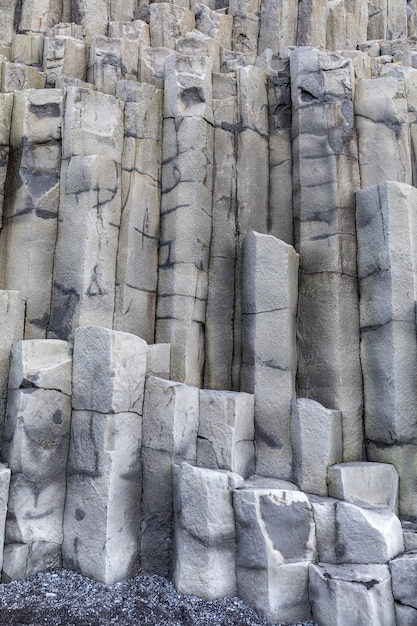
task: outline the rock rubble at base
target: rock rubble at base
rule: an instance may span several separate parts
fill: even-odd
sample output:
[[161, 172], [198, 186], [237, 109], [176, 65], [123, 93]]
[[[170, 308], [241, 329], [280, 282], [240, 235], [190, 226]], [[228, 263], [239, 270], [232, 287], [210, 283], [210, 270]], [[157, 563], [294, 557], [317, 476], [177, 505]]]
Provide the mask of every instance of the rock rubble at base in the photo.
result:
[[167, 2], [100, 0], [0, 0], [0, 440], [4, 463], [0, 468], [0, 561], [4, 583], [61, 564], [110, 585], [144, 572], [171, 577], [180, 593], [192, 593], [211, 600], [236, 593], [270, 621], [316, 620], [321, 625], [407, 625], [417, 620], [413, 589], [417, 542], [416, 288], [417, 126], [417, 8], [415, 0], [174, 0]]

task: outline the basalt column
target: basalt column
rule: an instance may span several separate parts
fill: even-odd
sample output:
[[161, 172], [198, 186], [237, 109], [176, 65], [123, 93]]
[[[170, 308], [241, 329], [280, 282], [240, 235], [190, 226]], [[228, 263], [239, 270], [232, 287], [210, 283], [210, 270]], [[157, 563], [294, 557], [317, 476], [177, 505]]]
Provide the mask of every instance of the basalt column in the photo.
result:
[[201, 387], [204, 364], [204, 343], [209, 254], [212, 226], [213, 140], [212, 87], [211, 60], [202, 53], [192, 55], [184, 44], [184, 52], [179, 51], [167, 57], [165, 64], [165, 88], [163, 142], [161, 225], [161, 238], [159, 252], [159, 274], [156, 331], [156, 341], [172, 343], [171, 364], [173, 379]]
[[323, 52], [309, 48], [300, 48], [291, 53], [291, 65], [293, 114], [294, 200], [295, 246], [300, 255], [300, 277], [297, 337], [298, 341], [298, 396], [314, 399], [327, 407], [342, 410], [344, 449], [344, 460], [358, 460], [362, 454], [362, 381], [359, 354], [359, 311], [356, 272], [355, 189], [359, 188], [358, 162], [353, 109], [353, 70], [351, 62], [334, 53]]

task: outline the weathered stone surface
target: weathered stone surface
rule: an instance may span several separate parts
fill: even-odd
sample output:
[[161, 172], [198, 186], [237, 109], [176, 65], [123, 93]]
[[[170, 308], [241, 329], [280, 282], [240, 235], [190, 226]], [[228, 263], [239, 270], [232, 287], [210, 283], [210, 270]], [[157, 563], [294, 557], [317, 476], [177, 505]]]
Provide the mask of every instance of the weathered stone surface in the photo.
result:
[[141, 503], [139, 495], [141, 491], [140, 449], [141, 443], [141, 417], [135, 413], [102, 414], [91, 411], [72, 411], [71, 442], [67, 474], [67, 491], [64, 518], [64, 540], [62, 548], [64, 566], [101, 581], [110, 584], [138, 574], [140, 566], [140, 550], [139, 533], [141, 514]]
[[155, 377], [170, 379], [170, 360], [171, 348], [170, 344], [155, 344], [147, 346], [146, 363], [146, 372], [147, 376], [157, 376]]
[[233, 26], [232, 39], [233, 49], [244, 54], [248, 63], [254, 63], [258, 53], [259, 19], [261, 0], [230, 0], [228, 14], [233, 16]]
[[44, 74], [39, 72], [34, 68], [20, 63], [11, 63], [7, 61], [3, 63], [2, 74], [2, 91], [7, 92], [23, 91], [29, 89], [43, 89], [46, 85], [46, 78]]
[[417, 609], [417, 601], [415, 591], [417, 580], [417, 552], [411, 552], [397, 557], [389, 563], [392, 579], [392, 587], [394, 599], [402, 604]]
[[2, 575], [2, 582], [6, 583], [15, 580], [19, 580], [25, 578], [29, 553], [29, 545], [16, 543], [7, 545], [4, 548], [4, 555]]
[[359, 354], [359, 332], [356, 263], [355, 211], [354, 192], [360, 185], [353, 111], [353, 68], [351, 62], [336, 54], [309, 48], [298, 48], [291, 53], [290, 61], [293, 111], [294, 225], [295, 247], [302, 259], [299, 286], [297, 341], [298, 339], [298, 395], [316, 400], [325, 406], [342, 410], [344, 460], [358, 460], [362, 454], [362, 384]]
[[226, 596], [233, 596], [237, 594], [235, 563], [236, 552], [235, 537], [235, 525], [231, 490], [236, 482], [243, 479], [228, 472], [190, 466], [187, 462], [174, 467], [174, 506], [175, 518], [174, 541], [173, 580], [178, 592], [196, 595], [206, 599], [213, 599]]
[[3, 569], [3, 561], [5, 537], [5, 526], [7, 510], [9, 491], [10, 479], [11, 475], [11, 471], [5, 464], [1, 464], [0, 467], [0, 565]]
[[152, 344], [154, 340], [157, 280], [158, 276], [158, 243], [160, 219], [161, 172], [162, 150], [162, 91], [146, 83], [132, 83], [123, 82], [117, 84], [117, 93], [125, 98], [124, 117], [125, 135], [122, 162], [121, 184], [122, 192], [122, 208], [116, 270], [115, 306], [113, 324], [115, 329], [136, 334]]
[[87, 62], [86, 44], [78, 38], [63, 35], [52, 37], [45, 37], [42, 62], [44, 71], [46, 75], [46, 81], [48, 86], [58, 86], [58, 79], [64, 76], [82, 80], [86, 80]]
[[232, 49], [232, 43], [233, 16], [214, 11], [204, 3], [205, 4], [197, 4], [195, 13], [196, 29], [214, 39], [222, 46], [227, 49]]
[[347, 502], [339, 502], [336, 506], [336, 526], [337, 530], [336, 553], [340, 563], [385, 563], [403, 551], [404, 547], [401, 523], [388, 507], [371, 509], [363, 508]]
[[299, 5], [298, 0], [280, 0], [277, 2], [270, 0], [261, 0], [260, 7], [260, 23], [258, 43], [258, 55], [262, 54], [265, 50], [269, 49], [275, 52], [279, 52], [283, 46], [296, 46], [298, 19], [298, 15]]
[[242, 288], [242, 358], [241, 389], [255, 394], [256, 473], [289, 480], [292, 476], [292, 453], [290, 437], [291, 400], [295, 397], [296, 354], [295, 337], [297, 292], [298, 256], [292, 247], [271, 236], [252, 232], [246, 238], [244, 246]]
[[9, 379], [10, 365], [10, 354], [14, 343], [23, 338], [23, 331], [25, 308], [25, 303], [19, 292], [15, 291], [0, 291], [0, 325], [1, 329], [0, 354], [0, 398], [7, 399], [7, 391]]
[[254, 398], [251, 394], [223, 391], [200, 390], [199, 403], [199, 423], [197, 445], [197, 465], [201, 467], [232, 471], [246, 478], [253, 473], [255, 464], [254, 431]]
[[327, 0], [299, 0], [298, 10], [297, 46], [319, 46], [326, 47], [326, 24]]
[[236, 567], [238, 593], [240, 597], [270, 621], [284, 620], [290, 622], [310, 619], [310, 609], [307, 590], [308, 578], [308, 562], [316, 559], [316, 547], [314, 525], [311, 506], [306, 495], [301, 492], [285, 490], [239, 489], [234, 492], [234, 505], [236, 525], [237, 556]]
[[399, 484], [397, 471], [393, 465], [380, 463], [360, 462], [351, 462], [330, 466], [328, 473], [328, 481], [329, 495], [335, 498], [356, 504], [360, 506], [379, 507], [388, 506], [396, 515], [398, 511], [398, 492]]
[[72, 349], [67, 342], [58, 340], [26, 340], [16, 342], [11, 352], [11, 365], [9, 383], [9, 390], [16, 390], [22, 387], [55, 390], [70, 396], [72, 392]]
[[149, 5], [150, 19], [149, 23], [150, 29], [150, 40], [152, 48], [168, 48], [175, 51], [176, 39], [195, 29], [195, 17], [193, 12], [184, 7], [166, 3], [153, 3]]
[[5, 288], [19, 291], [26, 301], [25, 339], [45, 339], [50, 309], [53, 262], [57, 230], [57, 222], [60, 190], [61, 140], [63, 108], [63, 93], [59, 90], [33, 89], [15, 93], [10, 138], [11, 145], [10, 164], [4, 211], [4, 224], [0, 239], [2, 252], [1, 261], [4, 275], [3, 284]]
[[[342, 419], [341, 412], [329, 409], [312, 400], [300, 398], [292, 401], [291, 410], [291, 442], [293, 454], [294, 474], [295, 480], [302, 491], [323, 496], [328, 496], [327, 476], [329, 467], [341, 460], [343, 455], [342, 434]], [[338, 497], [334, 493], [330, 493], [333, 497]]]
[[358, 142], [361, 183], [363, 188], [390, 180], [411, 184], [411, 161], [409, 141], [409, 126], [404, 81], [393, 76], [383, 76], [368, 80], [360, 80], [356, 86], [355, 97], [355, 119], [358, 135]]
[[397, 626], [415, 626], [417, 623], [417, 610], [411, 607], [402, 605], [402, 604], [395, 602], [395, 617]]
[[337, 535], [336, 522], [336, 507], [338, 500], [331, 498], [318, 496], [310, 494], [308, 495], [312, 508], [315, 526], [317, 554], [317, 561], [324, 563], [338, 563], [338, 557], [336, 553], [336, 539]]
[[199, 392], [197, 388], [151, 376], [146, 381], [143, 423], [142, 463], [143, 473], [143, 490], [142, 497], [143, 517], [141, 537], [142, 572], [147, 574], [156, 573], [167, 577], [171, 570], [171, 545], [173, 529], [173, 464], [185, 461], [195, 465], [196, 459], [196, 445], [198, 426]]
[[130, 334], [94, 326], [76, 328], [74, 342], [73, 387], [72, 400], [72, 405], [75, 410], [100, 412], [104, 414], [113, 413], [135, 413], [142, 414], [144, 387], [147, 357], [147, 346], [145, 341], [139, 337]]
[[416, 228], [415, 206], [417, 195], [413, 187], [389, 181], [357, 193], [358, 266], [360, 297], [361, 357], [363, 368], [365, 404], [365, 431], [368, 439], [386, 444], [411, 442], [415, 437], [415, 426], [417, 422], [416, 401], [416, 386], [417, 348], [415, 338], [415, 318], [414, 295], [417, 260], [414, 248]]
[[394, 602], [392, 596], [390, 575], [388, 565], [345, 565], [311, 564], [309, 574], [309, 594], [314, 620], [323, 626], [342, 626], [349, 623], [368, 624], [372, 626], [392, 626], [395, 622]]
[[12, 111], [14, 102], [14, 94], [0, 94], [0, 103], [1, 101], [0, 114], [0, 225], [2, 224], [5, 190], [7, 171], [9, 161], [10, 149], [9, 143], [10, 139], [10, 131]]

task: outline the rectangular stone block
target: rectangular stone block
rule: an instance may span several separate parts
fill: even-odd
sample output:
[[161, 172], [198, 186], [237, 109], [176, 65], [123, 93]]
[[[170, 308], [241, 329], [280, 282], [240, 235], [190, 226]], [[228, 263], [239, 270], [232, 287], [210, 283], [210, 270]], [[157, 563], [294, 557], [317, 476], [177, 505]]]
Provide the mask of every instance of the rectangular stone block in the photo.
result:
[[20, 10], [20, 15], [19, 30], [24, 31], [43, 32], [55, 24], [61, 22], [62, 12], [62, 0], [23, 0]]
[[74, 353], [72, 403], [75, 410], [100, 412], [104, 414], [117, 413], [135, 413], [142, 415], [144, 388], [147, 358], [147, 346], [145, 341], [139, 337], [130, 334], [94, 326], [86, 326], [76, 329], [74, 340]]
[[397, 471], [393, 465], [381, 463], [361, 462], [354, 462], [350, 463], [340, 463], [329, 468], [328, 477], [329, 493], [332, 497], [366, 507], [389, 507], [393, 513], [398, 514], [398, 492], [399, 484]]
[[19, 292], [15, 291], [0, 291], [0, 325], [2, 330], [0, 344], [0, 398], [6, 399], [8, 386], [10, 367], [10, 354], [14, 343], [22, 339], [23, 335], [25, 303]]
[[91, 411], [74, 411], [72, 416], [71, 441], [67, 474], [67, 491], [64, 518], [64, 541], [62, 549], [64, 566], [108, 585], [138, 575], [140, 567], [140, 551], [139, 532], [141, 516], [141, 475], [140, 458], [141, 436], [141, 418], [135, 413], [102, 414]]
[[310, 610], [307, 591], [308, 579], [308, 563], [316, 559], [316, 547], [314, 525], [311, 506], [306, 495], [297, 491], [266, 489], [238, 489], [234, 491], [234, 506], [236, 525], [237, 556], [236, 565], [238, 595], [263, 616], [270, 621], [284, 620], [289, 622], [310, 620]]
[[49, 86], [59, 86], [58, 82], [61, 77], [68, 77], [80, 80], [86, 80], [87, 64], [87, 51], [85, 42], [73, 37], [57, 35], [53, 37], [45, 37], [43, 52], [43, 70], [46, 75], [46, 81]]
[[175, 51], [176, 39], [195, 29], [195, 19], [194, 12], [184, 7], [166, 3], [154, 3], [149, 6], [149, 17], [150, 35], [151, 47], [156, 48], [164, 47]]
[[261, 0], [260, 7], [260, 23], [258, 43], [258, 55], [261, 55], [266, 49], [270, 49], [275, 52], [279, 52], [283, 46], [295, 46], [297, 41], [297, 32], [299, 4], [297, 0], [280, 0], [277, 2], [270, 0]]
[[233, 16], [233, 20], [232, 43], [233, 49], [244, 54], [248, 63], [253, 63], [258, 55], [259, 19], [261, 0], [230, 0], [228, 14]]
[[292, 476], [292, 453], [290, 435], [291, 400], [295, 398], [296, 353], [295, 342], [295, 332], [297, 301], [298, 256], [292, 247], [271, 236], [252, 232], [246, 238], [244, 245], [242, 307], [242, 358], [241, 389], [255, 394], [256, 472], [261, 475], [290, 480]]
[[[293, 454], [294, 472], [294, 477], [301, 490], [318, 495], [328, 496], [328, 470], [330, 466], [342, 460], [343, 454], [342, 429], [342, 412], [329, 409], [312, 400], [300, 398], [293, 401], [291, 407], [291, 441]], [[330, 493], [335, 497], [340, 497]]]
[[255, 460], [254, 435], [254, 398], [251, 394], [223, 391], [200, 390], [199, 417], [199, 423], [197, 445], [197, 465], [201, 467], [232, 471], [246, 478], [254, 472]]
[[16, 34], [13, 40], [12, 45], [10, 60], [15, 63], [22, 63], [33, 66], [39, 69], [42, 69], [43, 61], [44, 38], [42, 35], [28, 34]]
[[170, 368], [171, 348], [170, 344], [163, 343], [159, 344], [147, 345], [146, 370], [147, 376], [154, 376], [161, 378], [170, 379]]
[[326, 47], [326, 34], [327, 0], [300, 0], [298, 8], [298, 13], [297, 46], [318, 46]]
[[226, 596], [233, 596], [237, 594], [235, 563], [236, 550], [235, 537], [235, 527], [231, 488], [236, 479], [230, 472], [193, 467], [186, 463], [174, 467], [174, 507], [175, 517], [174, 540], [173, 581], [178, 592], [196, 595], [205, 599], [210, 600]]
[[417, 601], [415, 595], [415, 590], [417, 571], [417, 555], [415, 551], [398, 556], [391, 561], [389, 565], [392, 578], [392, 587], [394, 599], [403, 605], [417, 609]]
[[30, 388], [56, 390], [68, 396], [72, 394], [72, 349], [67, 342], [58, 340], [27, 340], [15, 342], [10, 356], [11, 362], [9, 384], [9, 390], [16, 390], [20, 388]]
[[309, 594], [314, 620], [324, 626], [342, 626], [348, 623], [364, 623], [374, 626], [392, 626], [395, 622], [394, 602], [392, 597], [390, 573], [387, 565], [343, 565], [311, 564], [309, 574]]
[[318, 562], [327, 563], [338, 563], [338, 558], [336, 551], [336, 507], [338, 500], [332, 498], [317, 496], [309, 494], [309, 498], [312, 508], [315, 526], [316, 537], [317, 557]]
[[11, 476], [11, 471], [5, 464], [1, 464], [0, 467], [0, 565], [3, 569], [4, 546], [5, 540], [5, 527], [7, 511], [9, 491], [10, 480]]

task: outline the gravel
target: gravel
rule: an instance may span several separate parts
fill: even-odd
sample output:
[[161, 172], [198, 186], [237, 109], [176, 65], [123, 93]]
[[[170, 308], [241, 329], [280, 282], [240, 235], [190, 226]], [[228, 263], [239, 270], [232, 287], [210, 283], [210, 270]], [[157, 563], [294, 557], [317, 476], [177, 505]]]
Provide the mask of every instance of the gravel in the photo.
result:
[[[213, 626], [271, 626], [269, 622], [261, 618], [238, 598], [226, 598], [214, 601], [204, 601], [194, 596], [178, 594], [170, 581], [158, 576], [142, 576], [109, 586], [91, 580], [71, 571], [63, 569], [51, 569], [23, 580], [0, 585], [0, 626], [40, 626], [45, 623], [51, 626], [65, 625], [70, 626]], [[313, 622], [305, 622], [296, 626], [318, 626]]]

